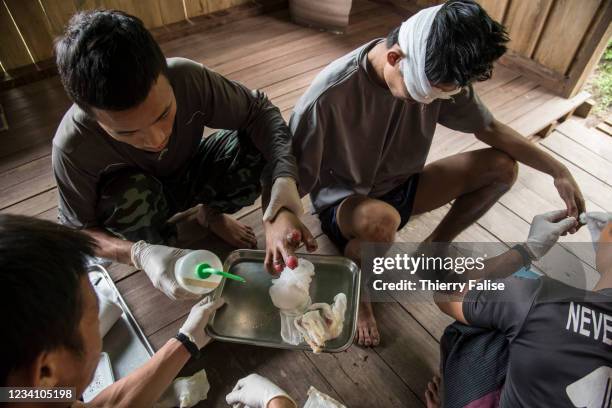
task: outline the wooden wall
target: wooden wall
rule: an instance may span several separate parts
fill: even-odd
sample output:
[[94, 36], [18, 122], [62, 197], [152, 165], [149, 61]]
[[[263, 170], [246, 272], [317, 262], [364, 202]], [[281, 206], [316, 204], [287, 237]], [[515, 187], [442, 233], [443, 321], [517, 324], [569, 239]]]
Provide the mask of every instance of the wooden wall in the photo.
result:
[[51, 58], [53, 54], [52, 45], [54, 38], [61, 33], [67, 21], [76, 11], [94, 9], [119, 9], [139, 17], [148, 28], [154, 28], [189, 20], [189, 19], [250, 2], [250, 0], [0, 0], [0, 71], [6, 72]]
[[[611, 24], [612, 18], [612, 0], [477, 0], [494, 19], [503, 23], [507, 28], [511, 38], [508, 55], [503, 58], [502, 62], [537, 80], [543, 84], [565, 96], [571, 96], [578, 92], [585, 80], [599, 60], [612, 34]], [[388, 0], [409, 12], [443, 2], [438, 0]]]

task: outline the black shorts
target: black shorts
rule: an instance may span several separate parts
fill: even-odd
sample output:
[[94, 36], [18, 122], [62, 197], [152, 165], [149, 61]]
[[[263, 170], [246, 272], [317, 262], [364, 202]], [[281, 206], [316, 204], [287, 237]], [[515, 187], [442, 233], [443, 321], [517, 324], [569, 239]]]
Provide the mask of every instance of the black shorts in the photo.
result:
[[[395, 208], [400, 215], [400, 222], [398, 230], [404, 227], [408, 222], [412, 214], [419, 178], [419, 173], [412, 176], [406, 181], [380, 197], [374, 197], [377, 199], [386, 202]], [[340, 201], [321, 211], [318, 216], [321, 222], [321, 226], [323, 231], [338, 248], [343, 253], [348, 241], [343, 235], [340, 230], [337, 221], [337, 210], [341, 202]]]

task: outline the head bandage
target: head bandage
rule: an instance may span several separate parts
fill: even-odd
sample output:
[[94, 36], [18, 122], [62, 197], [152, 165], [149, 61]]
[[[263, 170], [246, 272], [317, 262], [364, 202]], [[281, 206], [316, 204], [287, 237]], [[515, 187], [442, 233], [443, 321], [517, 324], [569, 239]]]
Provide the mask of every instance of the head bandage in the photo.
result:
[[437, 88], [431, 86], [426, 76], [425, 69], [427, 41], [435, 17], [442, 5], [427, 8], [420, 11], [401, 24], [399, 32], [399, 45], [405, 56], [400, 62], [400, 69], [403, 75], [404, 82], [411, 97], [416, 101], [420, 103], [428, 104], [437, 99], [449, 99], [451, 95], [458, 93], [460, 89], [455, 90], [451, 92], [445, 92]]

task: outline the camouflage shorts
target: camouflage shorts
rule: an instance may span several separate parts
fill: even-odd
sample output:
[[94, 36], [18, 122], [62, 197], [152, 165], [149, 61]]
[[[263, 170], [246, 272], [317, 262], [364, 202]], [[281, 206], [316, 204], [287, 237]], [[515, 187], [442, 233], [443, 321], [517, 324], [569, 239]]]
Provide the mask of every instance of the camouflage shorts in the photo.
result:
[[260, 179], [266, 163], [261, 153], [244, 132], [221, 130], [203, 140], [184, 174], [174, 180], [157, 178], [144, 173], [138, 169], [122, 170], [103, 181], [100, 190], [100, 199], [97, 206], [98, 222], [115, 235], [133, 241], [142, 239], [151, 243], [169, 243], [176, 235], [176, 230], [174, 226], [165, 222], [173, 215], [201, 203], [224, 213], [233, 213], [246, 206], [253, 204], [262, 191]]

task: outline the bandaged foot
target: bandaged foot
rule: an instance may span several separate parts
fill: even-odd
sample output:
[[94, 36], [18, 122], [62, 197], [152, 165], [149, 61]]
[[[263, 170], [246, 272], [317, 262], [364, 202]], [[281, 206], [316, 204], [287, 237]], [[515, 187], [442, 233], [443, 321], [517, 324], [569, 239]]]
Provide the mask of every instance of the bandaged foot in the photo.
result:
[[361, 346], [378, 346], [380, 342], [380, 335], [378, 330], [371, 303], [367, 302], [361, 302], [359, 309], [358, 318], [357, 337], [354, 342]]
[[210, 388], [204, 368], [190, 377], [177, 377], [164, 393], [158, 402], [154, 406], [154, 408], [171, 408], [173, 407], [188, 408], [192, 407], [201, 401], [207, 398], [207, 394]]
[[314, 353], [320, 353], [323, 349], [327, 341], [337, 338], [342, 332], [347, 304], [347, 299], [345, 293], [339, 293], [334, 298], [334, 302], [331, 306], [325, 303], [315, 303], [310, 306], [305, 314], [295, 319], [295, 325], [311, 348]]
[[240, 222], [228, 215], [217, 211], [206, 206], [200, 206], [196, 218], [201, 226], [208, 229], [224, 241], [230, 245], [237, 248], [255, 248], [257, 245], [257, 239], [253, 230], [250, 226]]
[[593, 244], [596, 251], [597, 251], [599, 240], [600, 242], [601, 233], [608, 223], [612, 222], [612, 213], [600, 212], [588, 212], [580, 214], [579, 218], [580, 224], [586, 224], [591, 234]]

